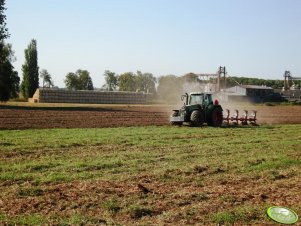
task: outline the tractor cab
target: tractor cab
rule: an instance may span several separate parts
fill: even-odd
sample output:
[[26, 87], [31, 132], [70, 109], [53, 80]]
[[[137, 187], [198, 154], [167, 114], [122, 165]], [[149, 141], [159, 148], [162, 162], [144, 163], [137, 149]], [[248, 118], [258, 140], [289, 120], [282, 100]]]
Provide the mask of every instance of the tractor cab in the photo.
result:
[[195, 105], [208, 106], [209, 104], [213, 104], [212, 95], [211, 93], [205, 93], [193, 92], [188, 95], [186, 92], [186, 94], [182, 96], [182, 100], [184, 96], [185, 99], [186, 97], [186, 100], [185, 105], [188, 106]]

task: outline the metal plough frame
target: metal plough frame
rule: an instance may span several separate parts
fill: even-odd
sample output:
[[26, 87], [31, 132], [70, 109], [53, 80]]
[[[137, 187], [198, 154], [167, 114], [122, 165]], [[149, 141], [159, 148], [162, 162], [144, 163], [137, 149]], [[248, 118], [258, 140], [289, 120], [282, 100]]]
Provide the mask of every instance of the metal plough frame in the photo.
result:
[[248, 115], [248, 110], [244, 110], [244, 112], [242, 116], [239, 116], [239, 111], [236, 109], [234, 114], [231, 117], [230, 114], [230, 110], [228, 109], [226, 109], [226, 115], [223, 116], [223, 119], [227, 125], [230, 125], [230, 122], [232, 122], [237, 125], [238, 125], [240, 121], [242, 125], [248, 125], [248, 123], [250, 123], [256, 125], [257, 117], [257, 111], [255, 110], [254, 109], [250, 115]]

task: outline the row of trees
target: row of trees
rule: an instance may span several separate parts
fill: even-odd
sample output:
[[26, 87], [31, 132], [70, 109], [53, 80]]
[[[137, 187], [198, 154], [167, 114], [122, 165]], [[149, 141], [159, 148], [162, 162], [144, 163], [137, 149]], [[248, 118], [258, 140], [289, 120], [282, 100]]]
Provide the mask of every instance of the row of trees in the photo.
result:
[[[229, 87], [234, 86], [238, 84], [247, 85], [260, 85], [258, 86], [265, 85], [271, 87], [275, 89], [281, 89], [284, 85], [284, 81], [282, 80], [268, 80], [256, 78], [238, 77], [228, 77], [227, 80], [227, 86]], [[301, 81], [296, 81], [296, 83], [301, 85]]]
[[[156, 92], [156, 78], [150, 73], [142, 73], [140, 70], [135, 73], [131, 72], [127, 72], [120, 75], [118, 75], [114, 72], [107, 70], [104, 73], [106, 84], [101, 88], [111, 91], [119, 90], [120, 91], [134, 91], [149, 92], [153, 93]], [[69, 72], [66, 76], [64, 81], [67, 89], [72, 90], [92, 90], [94, 89], [92, 80], [88, 71], [79, 69], [75, 73]]]
[[112, 72], [108, 70], [106, 70], [104, 74], [106, 83], [103, 87], [107, 90], [111, 91], [115, 90], [124, 91], [137, 91], [154, 93], [156, 90], [155, 86], [156, 86], [157, 79], [150, 73], [142, 73], [141, 71], [137, 71], [136, 73], [131, 72], [127, 72], [120, 75], [118, 75], [114, 72]]

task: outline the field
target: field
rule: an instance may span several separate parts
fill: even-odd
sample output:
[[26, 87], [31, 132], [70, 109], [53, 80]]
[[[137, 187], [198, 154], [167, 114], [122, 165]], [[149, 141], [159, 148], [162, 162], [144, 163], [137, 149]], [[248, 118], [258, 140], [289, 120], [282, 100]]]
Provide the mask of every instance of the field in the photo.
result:
[[[169, 125], [169, 118], [172, 109], [176, 109], [180, 106], [152, 105], [106, 105], [50, 104], [9, 103], [0, 105], [0, 129], [19, 129], [42, 128], [90, 128], [111, 127], [165, 125]], [[288, 124], [301, 123], [301, 106], [255, 106], [247, 105], [242, 107], [234, 106], [230, 107], [232, 113], [234, 113], [233, 109], [238, 108], [242, 114], [243, 109], [252, 110], [258, 110], [258, 124]]]
[[[0, 208], [0, 224], [59, 225], [212, 225], [220, 224], [251, 225], [275, 225], [265, 214], [267, 207], [274, 205], [283, 205], [293, 209], [301, 216], [301, 133], [300, 116], [301, 108], [296, 106], [257, 106], [262, 120], [270, 123], [257, 126], [215, 128], [209, 127], [197, 128], [168, 126], [168, 111], [170, 107], [150, 106], [45, 106], [39, 105], [34, 106], [1, 105], [0, 114]], [[276, 124], [270, 124], [279, 117], [282, 112], [282, 119]], [[271, 117], [263, 110], [273, 108]], [[284, 123], [300, 123], [292, 126]], [[93, 127], [112, 127], [110, 128], [91, 128]], [[130, 117], [133, 113], [136, 118]]]

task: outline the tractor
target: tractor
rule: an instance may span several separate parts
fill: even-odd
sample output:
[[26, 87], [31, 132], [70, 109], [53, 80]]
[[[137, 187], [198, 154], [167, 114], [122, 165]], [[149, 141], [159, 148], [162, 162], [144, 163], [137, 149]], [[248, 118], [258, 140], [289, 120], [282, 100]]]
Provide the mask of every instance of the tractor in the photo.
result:
[[178, 110], [173, 110], [173, 113], [170, 118], [171, 125], [181, 125], [184, 123], [189, 123], [190, 126], [198, 127], [203, 125], [205, 123], [212, 126], [216, 127], [220, 127], [223, 122], [223, 110], [217, 99], [213, 101], [212, 94], [210, 93], [193, 92], [189, 94], [182, 95], [182, 101], [185, 100], [184, 106]]

